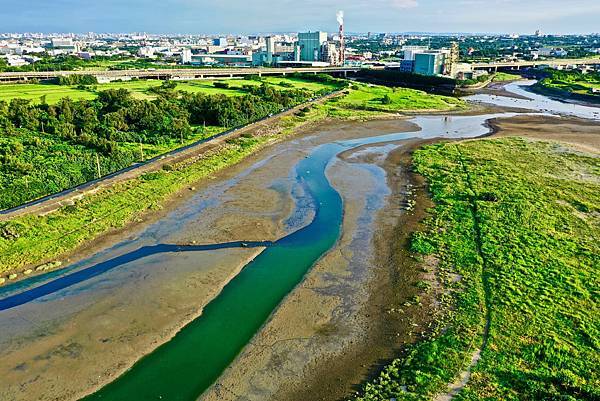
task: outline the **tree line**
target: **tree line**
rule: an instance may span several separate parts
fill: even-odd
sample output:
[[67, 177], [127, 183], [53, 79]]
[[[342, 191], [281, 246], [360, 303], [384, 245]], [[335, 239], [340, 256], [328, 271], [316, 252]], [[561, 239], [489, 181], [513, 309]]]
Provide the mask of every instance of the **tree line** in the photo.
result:
[[[38, 105], [23, 99], [0, 102], [0, 208], [6, 208], [91, 180], [97, 175], [95, 167], [96, 155], [102, 159], [103, 175], [125, 167], [142, 158], [139, 150], [142, 144], [173, 146], [201, 133], [204, 126], [218, 126], [224, 129], [246, 124], [305, 101], [312, 96], [311, 92], [297, 89], [280, 91], [265, 84], [246, 89], [247, 94], [240, 96], [212, 95], [175, 91], [173, 83], [166, 81], [155, 89], [156, 100], [137, 100], [127, 89], [112, 89], [99, 92], [97, 99], [74, 101], [65, 97], [56, 104], [47, 104], [43, 99]], [[130, 146], [126, 144], [140, 144], [140, 147]]]
[[175, 91], [171, 82], [166, 81], [154, 91], [158, 96], [153, 100], [142, 100], [134, 98], [127, 89], [112, 89], [99, 92], [97, 99], [74, 101], [67, 97], [62, 99], [56, 105], [49, 105], [42, 99], [42, 104], [32, 104], [29, 100], [13, 99], [9, 102], [0, 101], [0, 129], [6, 137], [15, 134], [17, 130], [23, 129], [57, 136], [73, 143], [81, 144], [109, 154], [118, 142], [137, 142], [157, 144], [169, 139], [188, 139], [192, 133], [194, 125], [213, 125], [227, 128], [245, 124], [307, 100], [311, 96], [310, 92], [299, 90], [278, 91], [267, 85], [249, 88], [246, 96], [211, 95]]

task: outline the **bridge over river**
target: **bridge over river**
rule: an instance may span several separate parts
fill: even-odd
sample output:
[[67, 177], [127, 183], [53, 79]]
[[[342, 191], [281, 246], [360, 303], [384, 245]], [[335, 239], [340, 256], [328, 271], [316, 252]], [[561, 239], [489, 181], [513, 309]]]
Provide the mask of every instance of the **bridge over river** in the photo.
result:
[[508, 68], [517, 70], [523, 68], [534, 67], [549, 66], [554, 68], [558, 67], [575, 66], [593, 66], [595, 65], [600, 66], [600, 57], [595, 58], [581, 59], [564, 59], [542, 60], [518, 61], [495, 62], [485, 63], [473, 63], [473, 69], [484, 69], [496, 71], [499, 69], [506, 69]]

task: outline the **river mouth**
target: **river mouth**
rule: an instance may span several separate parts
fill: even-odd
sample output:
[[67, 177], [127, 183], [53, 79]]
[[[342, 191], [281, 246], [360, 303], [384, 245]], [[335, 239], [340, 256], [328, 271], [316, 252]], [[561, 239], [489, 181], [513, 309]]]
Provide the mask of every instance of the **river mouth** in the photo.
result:
[[[344, 205], [338, 192], [328, 178], [327, 173], [340, 152], [366, 145], [403, 141], [415, 137], [423, 138], [446, 137], [454, 138], [473, 137], [485, 134], [490, 130], [483, 124], [490, 118], [509, 117], [515, 114], [498, 114], [478, 116], [435, 116], [414, 118], [411, 122], [422, 129], [418, 132], [402, 132], [332, 141], [307, 148], [311, 151], [293, 163], [286, 173], [277, 178], [286, 182], [281, 189], [273, 181], [269, 195], [276, 199], [286, 193], [292, 193], [301, 212], [284, 212], [287, 232], [267, 244], [264, 251], [247, 249], [240, 243], [233, 251], [253, 261], [243, 264], [243, 268], [202, 311], [201, 317], [195, 319], [169, 341], [143, 358], [118, 379], [88, 398], [93, 399], [130, 399], [135, 398], [194, 399], [216, 379], [251, 339], [281, 302], [303, 279], [312, 266], [338, 242], [344, 210]], [[72, 302], [96, 287], [99, 293], [114, 291], [113, 284], [129, 274], [139, 278], [149, 268], [189, 263], [193, 265], [193, 260], [214, 263], [204, 253], [218, 254], [229, 250], [198, 250], [185, 254], [145, 256], [133, 262], [37, 298], [33, 302], [15, 306], [5, 311], [14, 319], [24, 311], [33, 310], [32, 305], [47, 308]], [[197, 198], [189, 204], [189, 209], [172, 219], [172, 232], [184, 225], [188, 215], [198, 217], [194, 212], [228, 196], [224, 189], [221, 194]], [[148, 231], [132, 239], [115, 253], [121, 255], [149, 243], [164, 243], [173, 238], [157, 229]], [[2, 289], [9, 295], [25, 294], [27, 283], [23, 287]], [[45, 278], [36, 278], [37, 282], [28, 284], [37, 289]], [[62, 352], [77, 352], [77, 347], [70, 347]], [[241, 239], [247, 245], [256, 238]], [[87, 268], [84, 262], [79, 268]], [[31, 315], [21, 314], [29, 319]]]

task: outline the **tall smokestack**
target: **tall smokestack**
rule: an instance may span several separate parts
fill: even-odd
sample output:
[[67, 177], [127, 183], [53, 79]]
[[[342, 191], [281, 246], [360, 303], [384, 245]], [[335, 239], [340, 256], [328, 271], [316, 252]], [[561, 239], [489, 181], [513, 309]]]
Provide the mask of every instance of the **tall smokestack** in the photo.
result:
[[336, 14], [336, 18], [339, 25], [339, 38], [340, 42], [339, 63], [344, 66], [345, 61], [345, 53], [344, 30], [344, 12], [340, 10]]

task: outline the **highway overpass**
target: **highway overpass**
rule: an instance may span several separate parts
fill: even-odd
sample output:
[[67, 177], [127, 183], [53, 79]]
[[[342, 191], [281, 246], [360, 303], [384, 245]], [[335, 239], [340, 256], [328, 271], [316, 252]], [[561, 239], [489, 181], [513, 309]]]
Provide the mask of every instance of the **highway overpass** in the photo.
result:
[[517, 70], [522, 68], [546, 66], [556, 67], [595, 65], [600, 65], [600, 57], [596, 58], [582, 59], [565, 59], [543, 60], [520, 61], [508, 62], [472, 63], [473, 69], [483, 69], [496, 71], [499, 69], [513, 69]]
[[[302, 67], [280, 68], [190, 68], [156, 69], [106, 70], [47, 71], [15, 72], [6, 72], [0, 73], [0, 82], [11, 82], [26, 81], [32, 79], [42, 80], [56, 78], [60, 76], [79, 75], [93, 75], [101, 82], [114, 80], [135, 78], [142, 79], [163, 79], [184, 80], [214, 78], [227, 78], [242, 77], [248, 75], [284, 75], [294, 73], [326, 73], [336, 75], [345, 76], [359, 72], [362, 67], [347, 67]], [[569, 66], [600, 65], [600, 57], [587, 59], [566, 59], [479, 63], [472, 63], [473, 70], [481, 70], [496, 71], [500, 69], [511, 69], [516, 70], [529, 67], [552, 66], [550, 67]], [[383, 67], [372, 67], [369, 69], [383, 69]]]
[[141, 79], [169, 79], [178, 80], [213, 78], [227, 78], [242, 77], [248, 75], [284, 75], [294, 73], [326, 73], [345, 76], [360, 71], [361, 67], [302, 67], [300, 68], [190, 68], [168, 69], [143, 69], [121, 70], [87, 70], [65, 71], [58, 71], [6, 72], [0, 73], [0, 82], [23, 81], [31, 79], [37, 79], [42, 80], [56, 78], [61, 76], [78, 75], [92, 75], [96, 77], [101, 81], [136, 78]]

